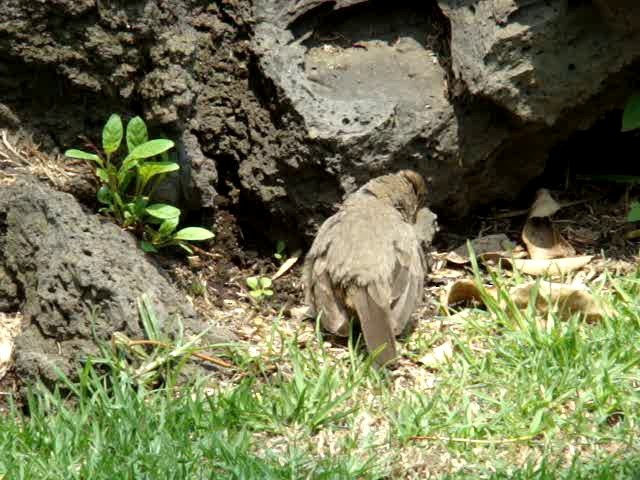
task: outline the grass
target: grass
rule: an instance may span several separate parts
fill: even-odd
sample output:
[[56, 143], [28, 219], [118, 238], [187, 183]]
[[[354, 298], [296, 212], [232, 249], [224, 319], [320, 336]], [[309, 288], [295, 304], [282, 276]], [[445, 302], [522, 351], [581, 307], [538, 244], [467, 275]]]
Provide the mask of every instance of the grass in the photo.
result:
[[[623, 278], [604, 278], [593, 289], [613, 311], [599, 323], [588, 323], [577, 317], [562, 322], [552, 314], [542, 317], [533, 309], [518, 311], [505, 293], [508, 285], [523, 280], [501, 274], [493, 275], [491, 280], [502, 289], [503, 304], [491, 303], [487, 309], [421, 323], [403, 345], [405, 356], [416, 360], [447, 339], [455, 346], [452, 359], [430, 369], [408, 360], [389, 373], [376, 370], [352, 339], [347, 347], [326, 345], [314, 331], [307, 343], [275, 326], [260, 356], [234, 349], [234, 363], [241, 366], [236, 375], [216, 384], [202, 378], [180, 388], [170, 377], [164, 383], [143, 386], [123, 366], [123, 358], [102, 358], [100, 368], [87, 363], [78, 382], [67, 385], [70, 395], [36, 386], [29, 397], [27, 417], [15, 407], [0, 419], [0, 475], [12, 479], [165, 478], [188, 479], [410, 478], [577, 479], [640, 478], [639, 432], [640, 404], [640, 273]], [[296, 328], [312, 330], [311, 324]]]

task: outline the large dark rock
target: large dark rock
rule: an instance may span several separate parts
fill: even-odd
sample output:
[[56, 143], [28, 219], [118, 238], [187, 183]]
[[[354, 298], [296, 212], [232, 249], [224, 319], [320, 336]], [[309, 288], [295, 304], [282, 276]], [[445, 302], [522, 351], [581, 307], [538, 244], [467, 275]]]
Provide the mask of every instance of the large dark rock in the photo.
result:
[[[97, 352], [95, 340], [108, 341], [113, 332], [120, 331], [133, 338], [145, 338], [138, 316], [136, 301], [143, 293], [149, 297], [164, 331], [171, 334], [178, 327], [177, 318], [182, 320], [188, 335], [201, 333], [207, 326], [195, 313], [184, 297], [173, 287], [159, 268], [138, 247], [134, 238], [109, 221], [86, 212], [71, 195], [54, 191], [48, 186], [29, 179], [23, 179], [12, 186], [0, 189], [0, 248], [3, 265], [20, 293], [26, 326], [16, 340], [16, 365], [19, 376], [26, 380], [38, 377], [50, 383], [58, 378], [54, 366], [73, 378], [82, 359]], [[207, 340], [214, 341], [230, 340], [227, 333], [214, 329]]]
[[5, 0], [0, 6], [0, 112], [14, 124], [17, 118], [48, 136], [44, 146], [65, 148], [79, 144], [78, 135], [97, 133], [112, 110], [125, 114], [140, 113], [178, 142], [182, 176], [163, 190], [165, 197], [195, 207], [213, 205], [217, 193], [239, 192], [240, 212], [256, 232], [282, 236], [312, 233], [347, 193], [379, 173], [410, 166], [431, 179], [430, 203], [443, 220], [494, 200], [515, 197], [520, 189], [543, 171], [549, 150], [577, 130], [589, 128], [602, 114], [622, 106], [630, 91], [640, 51], [640, 10], [633, 1], [495, 0], [398, 0], [253, 0], [214, 2], [199, 0], [133, 0], [126, 2], [78, 2], [74, 0]]
[[636, 26], [623, 31], [610, 27], [610, 20], [617, 18], [615, 7], [603, 10], [611, 17], [603, 17], [602, 11], [587, 2], [532, 0], [521, 2], [510, 0], [440, 0], [439, 4], [451, 22], [451, 57], [454, 72], [466, 85], [472, 94], [486, 98], [507, 110], [522, 122], [554, 124], [571, 109], [587, 103], [595, 95], [601, 92], [606, 80], [630, 65], [640, 57], [640, 9], [625, 10], [628, 21], [635, 16]]

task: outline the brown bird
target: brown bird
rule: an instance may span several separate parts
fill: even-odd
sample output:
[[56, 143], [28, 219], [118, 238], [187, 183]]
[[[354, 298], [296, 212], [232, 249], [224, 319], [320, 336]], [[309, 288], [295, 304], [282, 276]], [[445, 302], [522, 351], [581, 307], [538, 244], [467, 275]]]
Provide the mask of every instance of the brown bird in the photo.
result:
[[347, 336], [349, 331], [349, 318], [357, 318], [360, 323], [368, 350], [372, 352], [382, 348], [375, 360], [382, 365], [396, 358], [395, 336], [402, 332], [422, 298], [424, 275], [427, 267], [421, 243], [430, 243], [437, 228], [435, 215], [422, 206], [426, 196], [426, 185], [422, 175], [410, 170], [402, 170], [394, 174], [384, 175], [371, 180], [347, 198], [340, 210], [323, 223], [306, 257], [303, 271], [306, 301], [314, 315], [319, 314], [322, 326], [332, 333], [341, 336]]

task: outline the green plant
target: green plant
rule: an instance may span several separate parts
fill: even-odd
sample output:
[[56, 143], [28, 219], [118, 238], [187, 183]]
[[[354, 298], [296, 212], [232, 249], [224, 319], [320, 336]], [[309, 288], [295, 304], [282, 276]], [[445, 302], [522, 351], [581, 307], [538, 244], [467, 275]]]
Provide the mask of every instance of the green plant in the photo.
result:
[[276, 244], [276, 252], [274, 253], [274, 257], [281, 262], [283, 262], [286, 260], [287, 256], [285, 252], [286, 248], [286, 242], [282, 240], [278, 240]]
[[274, 293], [272, 289], [272, 280], [267, 277], [263, 277], [253, 276], [246, 279], [246, 283], [250, 290], [249, 294], [254, 298], [259, 301], [266, 297], [271, 297]]
[[[214, 233], [199, 227], [189, 227], [176, 231], [181, 213], [179, 209], [171, 205], [160, 203], [151, 204], [150, 200], [155, 190], [165, 179], [167, 174], [179, 170], [179, 165], [169, 160], [168, 151], [174, 147], [174, 142], [167, 139], [157, 139], [149, 140], [147, 127], [143, 119], [137, 116], [128, 121], [125, 134], [121, 118], [116, 114], [111, 114], [102, 131], [102, 153], [94, 146], [95, 154], [72, 148], [64, 153], [68, 157], [93, 162], [96, 166], [95, 173], [101, 184], [97, 193], [98, 202], [104, 205], [99, 212], [109, 214], [123, 227], [137, 232], [142, 236], [141, 247], [148, 252], [155, 252], [158, 248], [174, 245], [180, 246], [191, 254], [191, 249], [186, 242], [206, 240], [214, 237]], [[124, 137], [126, 141], [127, 154], [123, 158], [119, 151]]]

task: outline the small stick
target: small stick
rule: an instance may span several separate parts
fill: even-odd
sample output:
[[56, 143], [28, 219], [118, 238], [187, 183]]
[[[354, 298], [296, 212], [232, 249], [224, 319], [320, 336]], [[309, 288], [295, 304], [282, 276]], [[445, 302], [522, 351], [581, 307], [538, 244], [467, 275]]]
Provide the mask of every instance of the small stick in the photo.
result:
[[220, 258], [220, 255], [213, 254], [202, 249], [190, 243], [189, 247], [193, 249], [196, 252], [214, 259]]
[[503, 439], [473, 439], [453, 437], [435, 436], [414, 436], [410, 439], [416, 441], [425, 440], [430, 440], [443, 441], [490, 445], [499, 444], [505, 444], [523, 442], [532, 440], [538, 435], [529, 435], [520, 437]]
[[[190, 354], [195, 357], [226, 368], [231, 368], [233, 365], [217, 357], [199, 353], [194, 352]], [[160, 346], [164, 348], [172, 348], [169, 344], [163, 342], [152, 340], [130, 340], [128, 343], [129, 346], [143, 345], [147, 345]]]
[[[530, 210], [528, 207], [527, 209], [517, 210], [503, 213], [490, 217], [483, 217], [489, 219], [502, 219], [511, 218], [527, 214]], [[589, 202], [593, 200], [599, 200], [597, 199], [585, 199], [564, 203], [560, 203], [560, 207], [564, 208], [581, 204]]]

